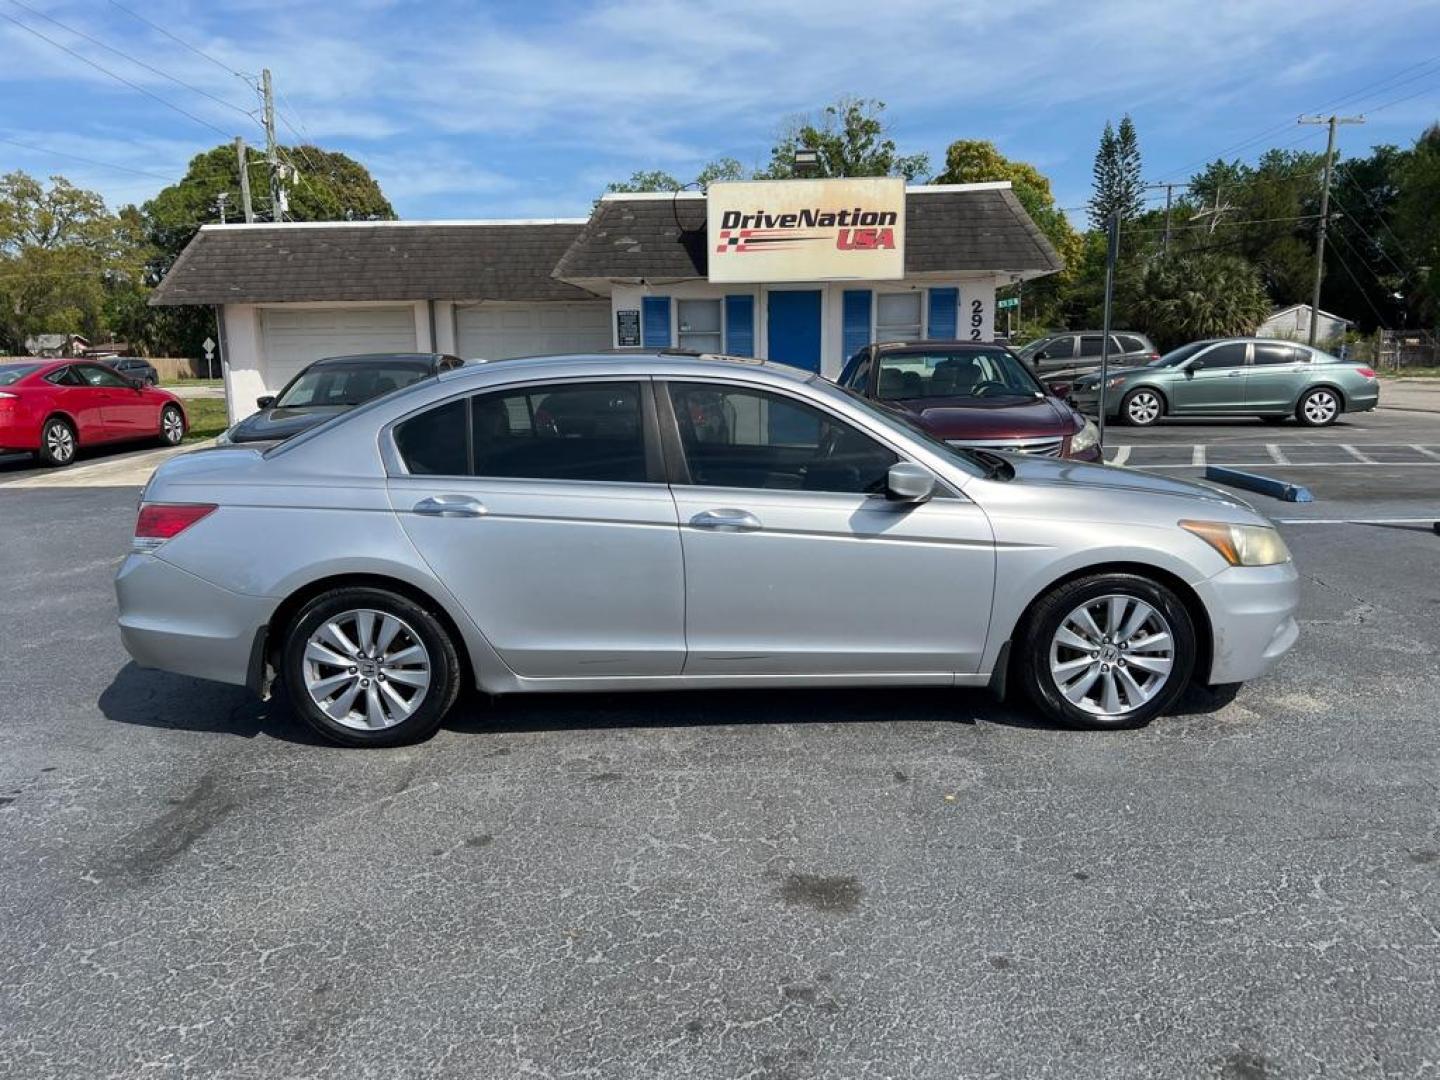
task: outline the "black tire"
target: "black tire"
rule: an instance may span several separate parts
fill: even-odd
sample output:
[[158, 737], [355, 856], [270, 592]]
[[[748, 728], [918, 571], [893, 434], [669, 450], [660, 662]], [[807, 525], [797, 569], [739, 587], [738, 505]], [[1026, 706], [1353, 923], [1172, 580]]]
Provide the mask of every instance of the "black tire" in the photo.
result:
[[[1160, 392], [1147, 387], [1139, 387], [1127, 393], [1121, 401], [1119, 416], [1121, 422], [1134, 427], [1150, 427], [1158, 423], [1165, 414], [1166, 404], [1164, 397]], [[1140, 407], [1147, 402], [1154, 402], [1154, 409]]]
[[63, 468], [73, 463], [78, 447], [78, 440], [73, 426], [62, 418], [52, 417], [46, 421], [42, 428], [37, 456], [40, 463], [47, 468]]
[[185, 432], [184, 414], [178, 407], [172, 404], [167, 404], [162, 409], [160, 415], [160, 430], [159, 441], [163, 446], [172, 447], [180, 445], [184, 438]]
[[[326, 592], [307, 603], [292, 620], [283, 638], [279, 665], [285, 689], [295, 712], [326, 739], [351, 747], [386, 747], [408, 744], [428, 738], [438, 729], [459, 693], [461, 667], [454, 642], [436, 613], [404, 596], [383, 589], [368, 587], [343, 587]], [[413, 712], [389, 726], [367, 729], [345, 724], [322, 709], [306, 687], [307, 662], [305, 656], [309, 639], [327, 623], [361, 609], [394, 617], [404, 625], [403, 633], [424, 647], [430, 680]], [[316, 673], [331, 672], [337, 678], [342, 669], [322, 662]], [[377, 698], [385, 680], [383, 669], [374, 678]], [[336, 697], [336, 709], [339, 699], [350, 685], [344, 683]], [[355, 671], [356, 681], [364, 673]]]
[[1295, 414], [1297, 420], [1304, 426], [1315, 427], [1327, 426], [1334, 423], [1343, 411], [1343, 400], [1338, 392], [1327, 387], [1318, 387], [1303, 394], [1297, 404]]
[[[1142, 726], [1169, 708], [1188, 687], [1195, 665], [1196, 639], [1193, 621], [1183, 602], [1171, 589], [1143, 576], [1124, 573], [1099, 573], [1058, 586], [1034, 604], [1015, 634], [1016, 676], [1035, 705], [1049, 718], [1072, 727], [1091, 729], [1122, 729]], [[1051, 669], [1052, 644], [1066, 619], [1083, 605], [1115, 595], [1145, 602], [1167, 625], [1173, 646], [1166, 681], [1156, 686], [1152, 697], [1132, 707], [1120, 671], [1135, 654], [1118, 654], [1106, 670], [1115, 669], [1121, 709], [1108, 713], [1093, 711], [1075, 703], [1062, 692]], [[1069, 657], [1076, 651], [1063, 644], [1057, 646], [1057, 656]], [[1092, 685], [1103, 686], [1103, 677], [1098, 677]], [[1079, 672], [1088, 675], [1090, 667]], [[1153, 677], [1143, 673], [1141, 679]]]

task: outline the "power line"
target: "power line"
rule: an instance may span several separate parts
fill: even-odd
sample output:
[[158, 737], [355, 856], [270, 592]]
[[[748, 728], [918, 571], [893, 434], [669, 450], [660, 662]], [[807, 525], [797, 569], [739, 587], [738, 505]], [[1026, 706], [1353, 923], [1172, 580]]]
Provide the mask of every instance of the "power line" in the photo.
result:
[[236, 70], [217, 58], [174, 34], [169, 30], [151, 21], [128, 7], [119, 3], [115, 0], [108, 0], [112, 5], [199, 56], [214, 64], [230, 74], [248, 83], [252, 88], [256, 88], [256, 77]]
[[1333, 191], [1331, 197], [1339, 205], [1346, 218], [1385, 259], [1403, 278], [1407, 274], [1384, 248], [1363, 226], [1355, 215], [1349, 211]]
[[47, 14], [31, 7], [20, 0], [9, 0], [12, 4], [58, 27], [142, 68], [253, 120], [254, 114], [205, 90], [188, 83], [85, 32], [63, 23]]
[[[1385, 317], [1375, 304], [1368, 291], [1361, 284], [1358, 278], [1340, 253], [1337, 248], [1332, 248], [1332, 253], [1345, 271], [1356, 288], [1376, 316], [1379, 327], [1388, 329]], [[1345, 241], [1346, 246], [1352, 251], [1366, 268], [1370, 270], [1379, 285], [1378, 275], [1375, 275], [1374, 270], [1354, 250], [1350, 245], [1348, 241]], [[1316, 321], [1314, 315], [1312, 315], [1312, 322]], [[1343, 234], [1337, 234], [1343, 239]]]
[[120, 75], [39, 31], [11, 15], [0, 11], [0, 16], [15, 25], [117, 81], [197, 123], [229, 139], [230, 135], [219, 127]]
[[34, 152], [77, 161], [97, 167], [135, 174], [171, 182], [171, 177], [161, 174], [114, 163], [102, 161], [21, 142], [16, 140], [0, 137], [1, 142]]

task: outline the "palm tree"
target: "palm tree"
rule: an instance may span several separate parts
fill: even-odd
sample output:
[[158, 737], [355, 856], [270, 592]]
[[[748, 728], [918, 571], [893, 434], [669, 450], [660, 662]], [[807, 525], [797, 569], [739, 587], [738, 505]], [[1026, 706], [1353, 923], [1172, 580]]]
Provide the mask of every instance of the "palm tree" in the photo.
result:
[[1154, 261], [1143, 275], [1135, 308], [1141, 324], [1166, 348], [1196, 339], [1248, 335], [1269, 315], [1272, 306], [1258, 271], [1244, 259], [1231, 255], [1199, 254]]

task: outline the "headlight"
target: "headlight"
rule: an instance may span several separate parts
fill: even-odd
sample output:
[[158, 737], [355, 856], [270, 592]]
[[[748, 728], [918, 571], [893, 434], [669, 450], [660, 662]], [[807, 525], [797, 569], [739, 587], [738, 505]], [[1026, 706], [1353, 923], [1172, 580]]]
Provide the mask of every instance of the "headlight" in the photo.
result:
[[226, 445], [233, 442], [232, 432], [234, 431], [233, 427], [225, 430], [216, 437], [215, 441], [215, 445]]
[[1070, 450], [1072, 454], [1082, 452], [1092, 448], [1099, 442], [1099, 433], [1098, 428], [1094, 421], [1086, 419], [1084, 428], [1072, 437]]
[[1276, 528], [1265, 526], [1243, 525], [1221, 522], [1183, 520], [1178, 523], [1181, 527], [1204, 540], [1232, 566], [1265, 566], [1289, 562], [1292, 556]]

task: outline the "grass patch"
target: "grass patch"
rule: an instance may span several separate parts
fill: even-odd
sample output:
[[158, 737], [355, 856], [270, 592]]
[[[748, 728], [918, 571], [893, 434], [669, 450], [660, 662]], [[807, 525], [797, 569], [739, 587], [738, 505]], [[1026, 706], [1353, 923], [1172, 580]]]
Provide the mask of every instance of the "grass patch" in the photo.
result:
[[190, 424], [190, 428], [186, 437], [186, 442], [211, 438], [218, 435], [229, 426], [226, 402], [221, 399], [200, 398], [183, 402]]
[[1440, 378], [1440, 367], [1408, 367], [1397, 370], [1389, 369], [1376, 372], [1383, 378], [1389, 379], [1398, 378]]
[[223, 380], [219, 378], [186, 378], [161, 381], [159, 385], [164, 388], [189, 387], [223, 387]]

